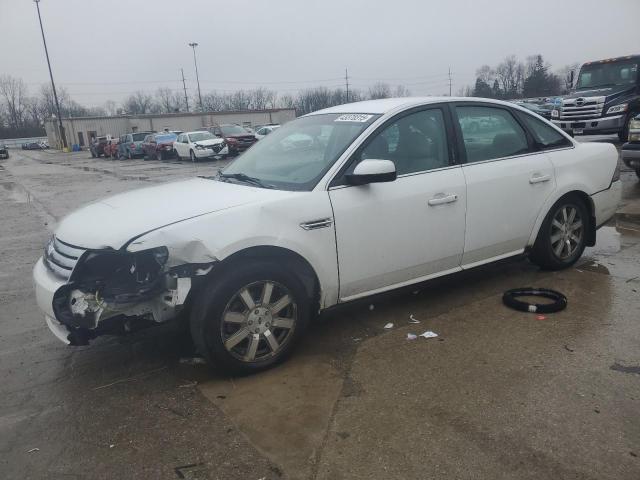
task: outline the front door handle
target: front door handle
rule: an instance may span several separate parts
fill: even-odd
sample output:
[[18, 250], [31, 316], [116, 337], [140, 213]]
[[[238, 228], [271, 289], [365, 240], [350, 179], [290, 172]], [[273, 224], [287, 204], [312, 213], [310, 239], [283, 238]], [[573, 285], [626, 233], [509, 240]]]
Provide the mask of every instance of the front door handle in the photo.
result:
[[549, 175], [544, 175], [536, 174], [531, 177], [530, 176], [529, 183], [531, 184], [540, 183], [549, 181], [552, 177]]
[[429, 206], [435, 206], [450, 203], [457, 201], [458, 197], [456, 194], [439, 194], [429, 200], [428, 203]]

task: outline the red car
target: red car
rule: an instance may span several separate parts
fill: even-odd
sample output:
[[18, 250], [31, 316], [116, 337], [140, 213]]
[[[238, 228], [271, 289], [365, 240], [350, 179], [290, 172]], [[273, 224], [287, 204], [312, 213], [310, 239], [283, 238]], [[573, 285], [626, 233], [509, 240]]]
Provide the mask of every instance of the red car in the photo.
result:
[[110, 157], [114, 159], [118, 159], [118, 149], [119, 139], [117, 138], [113, 138], [107, 142], [103, 149], [105, 158]]
[[160, 132], [158, 133], [150, 134], [146, 136], [142, 144], [142, 148], [146, 159], [156, 159], [163, 160], [167, 158], [171, 158], [175, 156], [173, 145], [177, 138], [177, 135], [173, 132]]
[[242, 127], [234, 124], [224, 124], [211, 127], [209, 129], [213, 134], [220, 138], [224, 138], [229, 148], [229, 155], [237, 155], [250, 147], [257, 142], [257, 138]]

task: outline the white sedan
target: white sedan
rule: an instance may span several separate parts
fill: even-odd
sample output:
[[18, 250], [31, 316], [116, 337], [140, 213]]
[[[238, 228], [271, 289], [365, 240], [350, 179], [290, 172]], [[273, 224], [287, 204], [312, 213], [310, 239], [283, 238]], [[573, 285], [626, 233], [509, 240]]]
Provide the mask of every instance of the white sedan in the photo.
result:
[[255, 133], [254, 131], [254, 135], [258, 141], [262, 139], [267, 135], [274, 131], [275, 129], [280, 128], [280, 125], [274, 125], [266, 125], [256, 129]]
[[194, 162], [200, 159], [207, 158], [214, 158], [218, 159], [228, 156], [229, 152], [228, 146], [224, 139], [218, 137], [207, 131], [182, 132], [177, 138], [173, 145], [176, 155], [179, 160], [187, 158]]
[[563, 269], [575, 264], [587, 245], [594, 245], [596, 229], [613, 216], [621, 196], [617, 151], [612, 144], [578, 143], [542, 118], [516, 105], [492, 100], [430, 97], [375, 100], [339, 106], [309, 114], [275, 130], [218, 174], [136, 190], [87, 205], [62, 220], [34, 270], [37, 301], [52, 332], [64, 342], [82, 346], [98, 335], [123, 333], [187, 313], [195, 346], [210, 363], [241, 373], [263, 370], [287, 357], [314, 315], [331, 306], [524, 253], [544, 269]]

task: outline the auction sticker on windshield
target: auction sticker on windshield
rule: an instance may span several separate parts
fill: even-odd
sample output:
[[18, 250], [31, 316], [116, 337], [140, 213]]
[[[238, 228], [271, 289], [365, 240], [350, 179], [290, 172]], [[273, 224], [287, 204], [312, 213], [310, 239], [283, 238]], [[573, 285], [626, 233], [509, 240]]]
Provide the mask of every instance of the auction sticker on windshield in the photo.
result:
[[345, 114], [340, 116], [333, 121], [338, 122], [362, 122], [360, 123], [367, 122], [374, 115], [364, 114]]

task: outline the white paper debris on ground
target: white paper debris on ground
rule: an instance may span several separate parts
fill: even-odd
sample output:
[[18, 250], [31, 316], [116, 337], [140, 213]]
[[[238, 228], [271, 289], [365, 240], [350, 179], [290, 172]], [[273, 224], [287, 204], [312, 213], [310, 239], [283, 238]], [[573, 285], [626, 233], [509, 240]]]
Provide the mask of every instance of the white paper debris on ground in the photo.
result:
[[390, 322], [384, 325], [384, 329], [389, 329], [393, 328], [394, 324]]
[[353, 341], [356, 343], [361, 341], [362, 339], [363, 338], [355, 337], [354, 336]]
[[39, 450], [39, 448], [33, 448], [27, 451], [27, 453], [29, 453], [38, 452]]
[[115, 447], [115, 445], [114, 444], [110, 444], [109, 447], [111, 449]]
[[417, 339], [417, 335], [416, 335], [412, 333], [408, 333], [407, 336], [407, 340], [413, 340]]
[[409, 318], [409, 323], [416, 324], [420, 323], [420, 320], [416, 319], [413, 315], [412, 313]]
[[425, 331], [424, 333], [420, 334], [420, 336], [428, 339], [429, 338], [433, 338], [438, 337], [438, 334], [432, 331]]
[[374, 310], [375, 306], [372, 304], [369, 305], [369, 309], [370, 311]]

